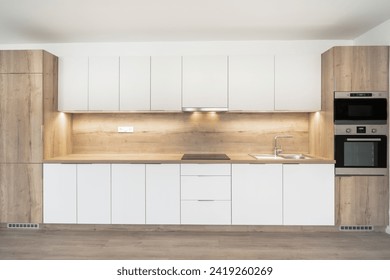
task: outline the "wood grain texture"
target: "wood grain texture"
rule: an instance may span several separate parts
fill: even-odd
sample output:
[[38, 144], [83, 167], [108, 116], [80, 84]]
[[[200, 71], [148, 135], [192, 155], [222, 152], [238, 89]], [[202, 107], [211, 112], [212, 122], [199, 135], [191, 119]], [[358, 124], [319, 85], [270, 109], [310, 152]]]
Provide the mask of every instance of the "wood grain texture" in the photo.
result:
[[[95, 153], [173, 153], [205, 152], [238, 153], [249, 153], [272, 152], [274, 135], [292, 135], [293, 139], [282, 139], [280, 142], [285, 152], [295, 152], [308, 153], [308, 113], [274, 114], [270, 113], [258, 114], [229, 113], [213, 114], [195, 113], [191, 114], [175, 113], [168, 113], [159, 114], [74, 114], [73, 119], [72, 152], [76, 154]], [[135, 131], [131, 134], [123, 133], [117, 133], [117, 126], [133, 126]]]
[[387, 176], [336, 176], [336, 223], [340, 225], [376, 225], [383, 226], [388, 224], [389, 218], [389, 201], [388, 178]]
[[334, 137], [333, 114], [333, 108], [334, 72], [333, 63], [334, 51], [332, 49], [322, 54], [322, 75], [321, 92], [322, 112], [310, 113], [309, 125], [310, 153], [317, 156], [329, 159], [334, 159]]
[[42, 164], [0, 164], [0, 222], [6, 223], [11, 222], [21, 222], [42, 223]]
[[369, 46], [365, 47], [353, 47], [353, 58], [352, 81], [352, 91], [388, 91], [389, 69], [389, 58], [388, 60], [389, 48], [386, 46]]
[[177, 260], [182, 259], [186, 260], [239, 259], [253, 260], [258, 259], [271, 260], [302, 259], [325, 260], [325, 259], [366, 260], [390, 259], [390, 244], [388, 235], [383, 232], [318, 232], [318, 228], [315, 232], [236, 232], [234, 227], [229, 227], [229, 231], [209, 231], [207, 226], [200, 231], [194, 231], [178, 232], [173, 229], [169, 231], [145, 231], [142, 226], [138, 231], [85, 231], [71, 230], [66, 230], [14, 230], [0, 229], [0, 259], [74, 259], [131, 260], [166, 259]]
[[17, 74], [38, 73], [42, 73], [43, 66], [42, 61], [43, 52], [40, 50], [0, 50], [0, 73], [5, 74]]
[[43, 124], [42, 107], [42, 74], [0, 74], [0, 163], [37, 163], [42, 162], [42, 146], [41, 125]]
[[335, 47], [334, 50], [335, 87], [335, 91], [388, 91], [389, 67], [388, 55], [389, 51], [387, 46], [350, 46], [346, 47]]
[[58, 104], [58, 58], [44, 51], [43, 62], [44, 67], [43, 84], [43, 107], [44, 127], [43, 144], [44, 142], [43, 155], [44, 159], [66, 155], [71, 153], [72, 149], [71, 141], [72, 115], [58, 112], [57, 110]]

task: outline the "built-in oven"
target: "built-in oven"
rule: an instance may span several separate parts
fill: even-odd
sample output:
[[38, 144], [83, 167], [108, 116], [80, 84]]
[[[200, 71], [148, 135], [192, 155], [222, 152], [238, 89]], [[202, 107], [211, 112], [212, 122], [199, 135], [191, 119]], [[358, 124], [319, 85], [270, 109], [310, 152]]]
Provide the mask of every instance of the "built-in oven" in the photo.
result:
[[361, 123], [368, 124], [387, 124], [387, 106], [388, 92], [335, 92], [334, 101], [334, 124], [357, 124]]
[[335, 125], [335, 151], [336, 169], [335, 171], [336, 175], [387, 175], [387, 125]]

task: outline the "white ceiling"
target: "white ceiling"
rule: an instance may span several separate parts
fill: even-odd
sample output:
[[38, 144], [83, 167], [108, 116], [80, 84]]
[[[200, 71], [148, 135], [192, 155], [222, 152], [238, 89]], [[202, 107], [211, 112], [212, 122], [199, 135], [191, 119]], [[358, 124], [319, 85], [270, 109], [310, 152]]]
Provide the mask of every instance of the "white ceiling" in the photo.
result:
[[267, 40], [312, 40], [353, 39], [390, 18], [390, 0], [0, 0], [0, 44], [25, 43], [107, 42], [160, 41]]

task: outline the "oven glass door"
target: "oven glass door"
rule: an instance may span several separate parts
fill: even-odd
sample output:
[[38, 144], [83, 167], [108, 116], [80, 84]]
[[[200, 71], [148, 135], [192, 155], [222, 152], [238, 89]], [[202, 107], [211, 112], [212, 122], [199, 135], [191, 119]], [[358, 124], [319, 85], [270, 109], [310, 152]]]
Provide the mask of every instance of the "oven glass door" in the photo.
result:
[[387, 168], [387, 137], [383, 135], [368, 136], [366, 135], [335, 135], [335, 150], [336, 168]]
[[380, 98], [375, 98], [371, 99], [334, 99], [334, 119], [335, 123], [344, 123], [360, 121], [366, 121], [374, 123], [386, 123], [387, 117], [387, 100]]

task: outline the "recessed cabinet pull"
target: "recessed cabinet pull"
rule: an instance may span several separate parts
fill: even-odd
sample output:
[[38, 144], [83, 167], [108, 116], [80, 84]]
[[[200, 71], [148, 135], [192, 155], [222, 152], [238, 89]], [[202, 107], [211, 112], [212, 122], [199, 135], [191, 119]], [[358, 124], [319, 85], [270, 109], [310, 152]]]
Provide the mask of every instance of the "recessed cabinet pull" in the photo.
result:
[[215, 201], [213, 200], [208, 200], [204, 199], [206, 200], [197, 200], [200, 202], [206, 202]]

